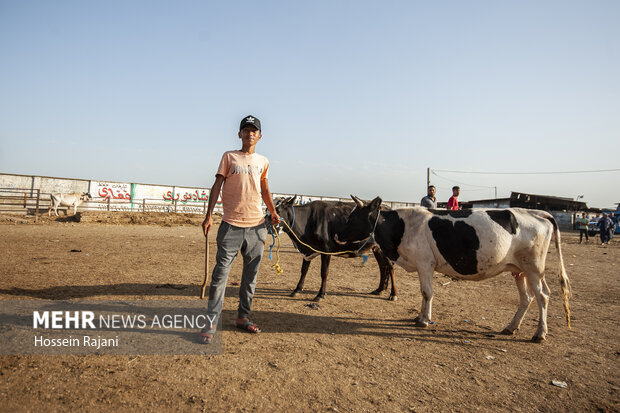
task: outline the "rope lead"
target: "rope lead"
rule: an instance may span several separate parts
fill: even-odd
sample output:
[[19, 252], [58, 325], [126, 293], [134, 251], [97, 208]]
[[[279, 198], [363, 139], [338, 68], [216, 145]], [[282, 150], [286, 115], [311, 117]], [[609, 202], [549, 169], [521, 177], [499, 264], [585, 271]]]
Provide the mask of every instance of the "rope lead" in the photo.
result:
[[[326, 255], [337, 255], [353, 253], [363, 259], [363, 264], [365, 264], [369, 256], [360, 253], [361, 249], [365, 246], [372, 237], [372, 235], [367, 238], [360, 248], [356, 250], [352, 250], [336, 252], [326, 252], [318, 250], [300, 240], [300, 239], [297, 235], [285, 220], [282, 217], [280, 220], [289, 230], [297, 241], [314, 252]], [[272, 236], [273, 242], [270, 246], [269, 259], [272, 260], [272, 251], [277, 239], [276, 257], [276, 263], [270, 266], [276, 270], [277, 275], [281, 275], [283, 271], [279, 264], [280, 259], [279, 250], [280, 252], [281, 242], [279, 236], [278, 231], [270, 227], [270, 232]]]

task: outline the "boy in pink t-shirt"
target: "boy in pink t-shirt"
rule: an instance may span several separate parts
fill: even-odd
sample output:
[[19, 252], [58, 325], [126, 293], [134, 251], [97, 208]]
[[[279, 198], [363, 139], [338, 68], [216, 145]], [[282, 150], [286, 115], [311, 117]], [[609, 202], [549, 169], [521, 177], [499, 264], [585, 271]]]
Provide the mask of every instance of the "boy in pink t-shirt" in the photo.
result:
[[212, 342], [216, 327], [221, 314], [228, 275], [233, 261], [240, 250], [244, 262], [239, 294], [238, 316], [235, 324], [239, 328], [252, 333], [257, 333], [261, 331], [259, 327], [248, 319], [255, 288], [257, 275], [262, 256], [267, 235], [262, 208], [262, 200], [271, 213], [272, 225], [277, 225], [280, 219], [276, 211], [268, 185], [268, 173], [269, 163], [267, 158], [255, 152], [256, 143], [262, 138], [260, 120], [253, 116], [247, 116], [241, 122], [238, 135], [242, 142], [241, 150], [224, 152], [216, 175], [216, 179], [211, 189], [206, 217], [201, 226], [206, 237], [213, 225], [212, 213], [221, 190], [224, 215], [217, 236], [218, 249], [215, 267], [212, 274], [207, 311], [207, 317], [211, 327], [203, 329], [199, 335], [200, 341], [208, 345]]

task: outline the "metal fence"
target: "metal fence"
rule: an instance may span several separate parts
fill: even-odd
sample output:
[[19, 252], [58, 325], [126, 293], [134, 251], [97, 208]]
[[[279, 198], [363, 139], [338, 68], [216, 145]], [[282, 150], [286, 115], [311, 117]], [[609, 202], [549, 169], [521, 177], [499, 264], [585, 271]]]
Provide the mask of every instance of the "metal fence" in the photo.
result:
[[[184, 213], [206, 214], [207, 202], [184, 202], [180, 200], [145, 199], [135, 200], [128, 199], [122, 200], [107, 198], [96, 197], [81, 203], [77, 209], [81, 211], [106, 211], [145, 212]], [[48, 212], [52, 205], [50, 193], [43, 193], [39, 189], [17, 188], [0, 188], [0, 212], [9, 213], [24, 213], [28, 215], [34, 215], [36, 220], [40, 213]], [[72, 207], [58, 206], [59, 214], [69, 214]]]
[[41, 206], [41, 191], [38, 189], [10, 188], [0, 188], [0, 212], [13, 212], [17, 213], [26, 211], [27, 214], [30, 209], [35, 217], [35, 221], [37, 220]]
[[[156, 199], [119, 199], [111, 197], [95, 197], [90, 200], [82, 202], [77, 209], [81, 211], [93, 211], [110, 212], [114, 211], [129, 212], [191, 213], [196, 214], [206, 214], [208, 202], [204, 200], [194, 201], [190, 199], [185, 200], [179, 199], [174, 200]], [[48, 212], [52, 206], [51, 199], [51, 193], [43, 192], [39, 189], [25, 188], [0, 188], [0, 212], [24, 213], [28, 215], [34, 215], [36, 220], [40, 213]], [[351, 202], [349, 198], [344, 198], [309, 196], [298, 196], [298, 203], [302, 204], [318, 200]], [[393, 202], [383, 202], [394, 209], [413, 206], [413, 203]], [[58, 206], [59, 214], [69, 214], [72, 207]], [[294, 196], [291, 194], [273, 194], [274, 198]], [[217, 202], [214, 212], [221, 212], [221, 202]]]

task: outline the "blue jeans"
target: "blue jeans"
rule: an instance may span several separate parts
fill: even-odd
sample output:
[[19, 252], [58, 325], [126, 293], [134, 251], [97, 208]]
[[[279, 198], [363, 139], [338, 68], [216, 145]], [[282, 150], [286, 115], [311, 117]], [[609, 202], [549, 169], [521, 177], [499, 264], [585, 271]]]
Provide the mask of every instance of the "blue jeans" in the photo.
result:
[[217, 234], [217, 243], [218, 247], [215, 267], [212, 274], [207, 307], [207, 315], [215, 327], [221, 315], [227, 282], [231, 265], [240, 250], [243, 257], [243, 269], [239, 293], [238, 318], [245, 318], [249, 315], [256, 284], [257, 274], [264, 250], [265, 241], [267, 237], [267, 230], [264, 224], [248, 228], [237, 227], [222, 221]]

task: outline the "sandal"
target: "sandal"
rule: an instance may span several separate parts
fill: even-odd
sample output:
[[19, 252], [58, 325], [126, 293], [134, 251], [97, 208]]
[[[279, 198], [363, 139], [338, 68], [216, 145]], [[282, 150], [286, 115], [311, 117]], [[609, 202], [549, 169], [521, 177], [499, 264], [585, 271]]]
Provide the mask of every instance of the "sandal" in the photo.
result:
[[254, 323], [248, 320], [242, 323], [235, 323], [236, 327], [247, 332], [257, 334], [255, 333], [260, 333], [262, 330]]
[[201, 331], [198, 335], [199, 342], [202, 344], [211, 344], [214, 338], [215, 332], [215, 330], [209, 330], [207, 331]]

